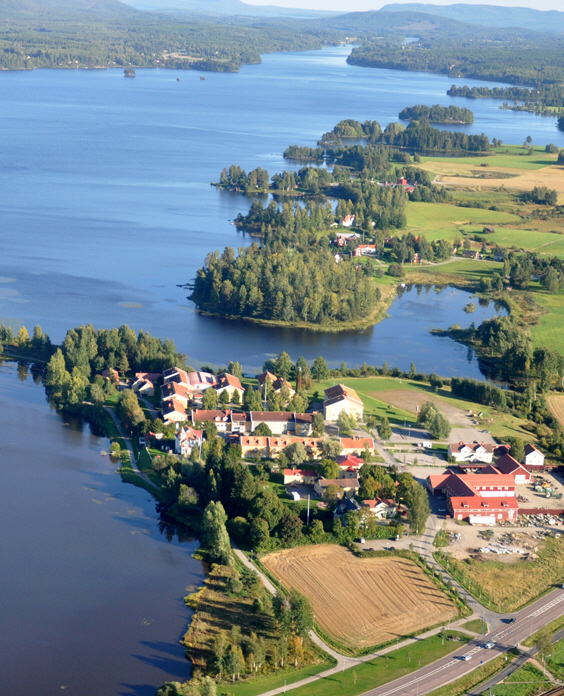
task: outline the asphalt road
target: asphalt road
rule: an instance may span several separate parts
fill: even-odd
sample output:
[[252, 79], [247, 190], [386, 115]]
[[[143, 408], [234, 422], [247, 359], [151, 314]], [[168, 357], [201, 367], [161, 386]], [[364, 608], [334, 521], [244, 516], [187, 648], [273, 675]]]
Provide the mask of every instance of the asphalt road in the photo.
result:
[[[508, 617], [496, 619], [494, 629], [486, 636], [480, 636], [452, 654], [412, 674], [383, 686], [365, 692], [362, 696], [419, 696], [460, 678], [477, 668], [481, 664], [487, 662], [512, 648], [548, 623], [564, 613], [564, 590], [558, 589], [513, 616], [517, 620], [512, 624], [507, 623]], [[488, 650], [481, 646], [490, 641], [494, 642], [495, 646]], [[470, 656], [470, 660], [466, 661], [462, 658], [466, 655]]]

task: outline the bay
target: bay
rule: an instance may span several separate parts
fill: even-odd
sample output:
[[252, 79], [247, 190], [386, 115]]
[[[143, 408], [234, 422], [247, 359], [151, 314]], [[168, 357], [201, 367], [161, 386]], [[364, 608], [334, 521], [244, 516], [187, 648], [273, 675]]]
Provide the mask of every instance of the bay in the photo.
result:
[[[139, 70], [135, 79], [124, 79], [121, 70], [7, 72], [0, 74], [0, 211], [2, 247], [0, 258], [0, 320], [30, 328], [39, 322], [55, 341], [61, 341], [68, 327], [90, 322], [100, 329], [124, 324], [172, 339], [193, 363], [225, 364], [231, 359], [239, 360], [249, 372], [260, 368], [265, 358], [283, 351], [311, 360], [321, 353], [333, 366], [339, 362], [403, 365], [421, 354], [427, 355], [419, 369], [444, 373], [446, 363], [453, 374], [479, 376], [479, 369], [460, 345], [428, 336], [427, 305], [412, 313], [408, 326], [398, 321], [391, 337], [385, 327], [397, 314], [404, 300], [395, 301], [390, 310], [391, 318], [367, 331], [326, 335], [308, 331], [278, 330], [199, 316], [179, 285], [191, 280], [211, 249], [247, 245], [251, 241], [228, 223], [238, 214], [247, 211], [251, 200], [210, 187], [224, 166], [264, 167], [271, 173], [290, 167], [281, 156], [287, 144], [310, 145], [342, 118], [395, 120], [402, 107], [417, 103], [466, 104], [466, 100], [448, 98], [445, 93], [452, 81], [446, 76], [359, 68], [345, 64], [350, 47], [343, 46], [316, 51], [264, 56], [262, 65], [244, 66], [239, 74], [207, 74], [203, 81], [196, 72], [179, 72], [164, 70]], [[529, 134], [537, 144], [551, 141], [564, 147], [564, 133], [559, 133], [553, 119], [498, 110], [499, 102], [478, 99], [471, 104], [477, 118], [471, 126], [451, 126], [469, 133], [483, 132], [507, 142], [521, 142]], [[433, 309], [437, 327], [448, 327], [450, 312]], [[399, 353], [409, 343], [416, 350], [404, 359]]]
[[190, 557], [198, 542], [181, 542], [162, 533], [152, 497], [143, 490], [122, 482], [109, 458], [100, 456], [101, 450], [109, 447], [108, 440], [93, 436], [86, 424], [65, 421], [46, 404], [44, 392], [23, 369], [11, 364], [0, 366], [0, 419], [2, 435], [0, 505], [0, 671], [3, 695], [16, 696], [66, 694], [80, 696], [153, 696], [158, 686], [168, 679], [187, 680], [191, 667], [179, 642], [191, 615], [181, 598], [203, 580], [202, 564]]

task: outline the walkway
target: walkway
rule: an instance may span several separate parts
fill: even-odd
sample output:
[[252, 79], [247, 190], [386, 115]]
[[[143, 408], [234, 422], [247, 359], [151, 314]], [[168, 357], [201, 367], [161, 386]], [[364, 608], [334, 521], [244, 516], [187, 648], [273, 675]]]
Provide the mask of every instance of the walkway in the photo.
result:
[[154, 482], [150, 480], [148, 476], [139, 470], [136, 457], [131, 443], [131, 439], [123, 430], [121, 423], [114, 410], [110, 407], [104, 406], [105, 410], [109, 413], [118, 431], [120, 436], [124, 441], [129, 454], [131, 465], [133, 472], [146, 482], [156, 490], [161, 490]]

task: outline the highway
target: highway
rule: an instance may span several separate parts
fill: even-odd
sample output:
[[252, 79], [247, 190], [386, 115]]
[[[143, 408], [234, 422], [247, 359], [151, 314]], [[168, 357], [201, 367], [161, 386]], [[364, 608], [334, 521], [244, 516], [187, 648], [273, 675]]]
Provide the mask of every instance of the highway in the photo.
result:
[[[495, 619], [493, 630], [485, 636], [480, 636], [452, 654], [405, 677], [380, 687], [364, 692], [363, 696], [419, 696], [462, 677], [482, 664], [504, 653], [553, 620], [564, 613], [564, 589], [557, 589], [528, 607], [508, 617]], [[491, 649], [481, 647], [490, 640], [496, 645]], [[471, 659], [467, 661], [462, 658], [468, 654]], [[509, 623], [510, 618], [515, 618], [515, 623]]]

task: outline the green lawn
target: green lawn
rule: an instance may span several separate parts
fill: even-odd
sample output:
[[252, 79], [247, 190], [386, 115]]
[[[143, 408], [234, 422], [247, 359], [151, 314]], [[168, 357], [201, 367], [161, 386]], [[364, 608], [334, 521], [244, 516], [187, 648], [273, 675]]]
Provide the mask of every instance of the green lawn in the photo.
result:
[[236, 683], [228, 686], [222, 685], [218, 685], [218, 696], [223, 696], [229, 694], [233, 696], [256, 696], [265, 692], [284, 686], [285, 682], [288, 685], [317, 674], [331, 667], [328, 663], [310, 666], [302, 669], [293, 670], [280, 674], [253, 679], [247, 682]]
[[[451, 653], [463, 646], [470, 638], [458, 633], [461, 641], [443, 641], [439, 635], [424, 639], [383, 656], [299, 688], [293, 691], [294, 696], [354, 696], [402, 677]], [[448, 631], [448, 635], [456, 632]]]
[[564, 679], [564, 639], [554, 644], [552, 655], [547, 660], [547, 665], [550, 671], [560, 680]]
[[514, 214], [498, 211], [492, 211], [485, 209], [459, 207], [450, 204], [411, 202], [406, 207], [408, 229], [421, 230], [430, 241], [443, 238], [453, 240], [460, 235], [458, 230], [469, 225], [474, 225], [468, 230], [474, 232], [481, 231], [484, 226], [515, 223], [521, 222], [521, 218]]
[[478, 634], [483, 634], [487, 632], [487, 625], [484, 631], [484, 623], [482, 619], [476, 619], [465, 623], [461, 626], [467, 630], [468, 630]]
[[407, 283], [412, 275], [421, 278], [425, 276], [429, 276], [428, 283], [441, 282], [440, 275], [457, 276], [462, 280], [474, 283], [478, 283], [482, 277], [490, 277], [494, 272], [503, 273], [503, 264], [491, 261], [467, 260], [460, 260], [452, 261], [435, 266], [413, 266], [406, 268], [407, 274]]
[[531, 230], [508, 228], [502, 228], [496, 227], [494, 234], [484, 235], [484, 239], [489, 245], [494, 243], [504, 247], [516, 247], [519, 249], [534, 250], [539, 254], [545, 254], [561, 256], [564, 255], [564, 235], [546, 232]]
[[492, 690], [492, 696], [533, 696], [537, 694], [542, 693], [550, 688], [550, 684], [546, 679], [540, 670], [530, 663], [526, 663], [524, 666], [517, 670], [502, 683], [496, 686]]
[[564, 295], [552, 295], [539, 290], [534, 293], [534, 298], [538, 304], [545, 308], [549, 312], [542, 316], [538, 325], [531, 328], [531, 334], [533, 341], [535, 347], [542, 346], [556, 351], [563, 355], [564, 351], [564, 331], [562, 330], [564, 326]]

